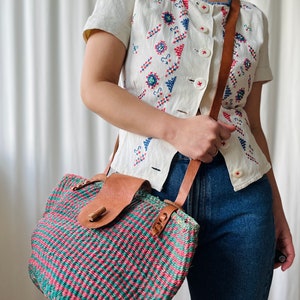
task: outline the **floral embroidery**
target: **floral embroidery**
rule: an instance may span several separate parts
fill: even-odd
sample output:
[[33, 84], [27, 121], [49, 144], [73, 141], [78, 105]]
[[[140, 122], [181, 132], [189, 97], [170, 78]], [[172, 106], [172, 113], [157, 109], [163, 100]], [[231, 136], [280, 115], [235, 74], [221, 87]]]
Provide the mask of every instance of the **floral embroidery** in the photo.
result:
[[[124, 74], [124, 86], [141, 100], [165, 112], [188, 118], [195, 114], [200, 104], [207, 108], [212, 97], [206, 97], [214, 94], [217, 84], [218, 66], [212, 62], [221, 58], [222, 36], [230, 8], [226, 3], [214, 6], [209, 0], [136, 0], [127, 5], [117, 17], [109, 7], [119, 8], [117, 1], [109, 1], [109, 6], [100, 0], [98, 9], [99, 18], [104, 13], [111, 16], [111, 20], [103, 19], [103, 28], [114, 28], [117, 35], [129, 43], [127, 59], [125, 63]], [[267, 162], [252, 136], [248, 124], [247, 115], [243, 109], [255, 77], [270, 80], [268, 65], [265, 56], [258, 56], [261, 50], [265, 51], [266, 44], [264, 40], [265, 32], [263, 15], [258, 9], [254, 9], [253, 16], [244, 9], [253, 9], [253, 5], [247, 2], [242, 2], [240, 14], [242, 23], [238, 22], [233, 54], [233, 62], [229, 78], [225, 87], [223, 106], [221, 110], [221, 117], [226, 123], [230, 123], [236, 126], [236, 130], [232, 135], [232, 141], [230, 151], [224, 151], [225, 160], [231, 168], [239, 164], [241, 168], [250, 168], [238, 180], [233, 178], [233, 184], [235, 188], [239, 189], [246, 184], [256, 171], [263, 172], [268, 168]], [[167, 170], [174, 149], [165, 145], [161, 141], [121, 131], [122, 138], [126, 138], [128, 143], [121, 145], [119, 154], [113, 163], [117, 170], [124, 168], [124, 161], [128, 161], [125, 170], [128, 174], [148, 177], [154, 187], [160, 188], [166, 178]], [[211, 55], [204, 57], [197, 55], [202, 47], [211, 51]], [[115, 27], [126, 23], [131, 26], [131, 32], [125, 29], [119, 32], [120, 27]], [[197, 82], [204, 85], [204, 89], [197, 89]], [[261, 164], [261, 168], [255, 168], [256, 160]], [[216, 27], [208, 20], [214, 19]], [[132, 14], [132, 20], [128, 19], [128, 14]], [[188, 12], [188, 5], [194, 6]], [[261, 70], [261, 66], [266, 67], [265, 71]], [[150, 18], [149, 9], [153, 10]], [[203, 25], [203, 31], [198, 30]]]
[[[188, 1], [184, 2], [185, 7], [182, 7], [183, 0], [171, 0], [177, 9], [182, 8], [179, 14], [175, 12], [165, 11], [161, 14], [162, 22], [147, 32], [147, 39], [157, 37], [162, 28], [162, 23], [169, 27], [170, 32], [173, 36], [172, 44], [175, 46], [173, 48], [166, 40], [162, 39], [154, 42], [154, 55], [149, 57], [140, 67], [140, 74], [148, 69], [157, 58], [165, 67], [165, 77], [167, 79], [162, 86], [161, 80], [162, 74], [153, 69], [146, 77], [146, 84], [154, 96], [157, 100], [155, 104], [156, 108], [162, 111], [167, 111], [167, 104], [171, 101], [174, 88], [177, 79], [176, 72], [179, 68], [182, 55], [185, 45], [184, 41], [187, 37], [187, 33], [189, 26], [189, 18], [187, 14], [187, 9]], [[246, 95], [246, 91], [245, 87], [239, 88], [239, 79], [248, 76], [248, 90], [252, 85], [251, 75], [247, 72], [251, 69], [253, 61], [247, 57], [241, 62], [239, 58], [239, 49], [245, 45], [253, 58], [256, 59], [256, 52], [247, 42], [247, 35], [237, 32], [235, 36], [235, 47], [233, 55], [233, 60], [229, 77], [229, 84], [227, 84], [224, 93], [224, 104], [230, 109], [237, 108]], [[255, 161], [251, 148], [247, 143], [244, 130], [244, 123], [247, 123], [241, 111], [235, 110], [235, 117], [229, 113], [223, 112], [224, 118], [236, 126], [236, 133], [244, 153], [249, 160]], [[148, 149], [152, 139], [147, 137], [134, 151], [136, 157], [134, 165], [135, 167], [146, 159]], [[228, 13], [228, 7], [222, 6], [221, 11], [223, 16], [222, 21], [223, 26], [225, 26]], [[150, 96], [148, 90], [144, 89], [137, 98], [142, 99], [147, 95]], [[141, 52], [138, 46], [134, 44], [133, 49], [134, 53]], [[244, 27], [245, 32], [250, 31], [249, 27]], [[155, 0], [156, 4], [161, 4], [161, 1]]]
[[153, 89], [154, 88], [159, 84], [159, 78], [157, 74], [158, 73], [155, 73], [151, 72], [146, 78], [146, 82], [149, 88]]
[[[167, 105], [171, 100], [172, 95], [177, 79], [176, 73], [180, 66], [181, 57], [184, 50], [184, 41], [187, 37], [187, 32], [189, 25], [189, 19], [187, 9], [183, 4], [182, 0], [172, 0], [174, 7], [174, 11], [165, 11], [161, 13], [162, 22], [147, 32], [146, 39], [158, 39], [154, 43], [154, 48], [153, 53], [140, 67], [140, 73], [144, 72], [154, 66], [154, 61], [160, 61], [164, 67], [159, 73], [155, 69], [148, 73], [145, 81], [146, 85], [146, 89], [143, 90], [137, 98], [141, 99], [152, 96], [148, 93], [152, 90], [152, 94], [157, 100], [154, 106], [158, 109], [165, 112], [167, 109]], [[137, 158], [135, 159], [134, 166], [138, 165], [146, 159], [150, 139], [146, 139], [143, 144], [141, 144], [135, 148], [134, 153]], [[161, 30], [165, 30], [169, 27], [172, 39], [173, 37], [172, 44], [163, 39], [165, 38], [159, 39]], [[161, 79], [163, 73], [167, 81], [162, 84]], [[157, 5], [162, 3], [156, 0]], [[139, 55], [143, 52], [139, 49]], [[164, 29], [162, 24], [166, 25]]]
[[162, 15], [162, 17], [166, 25], [167, 24], [169, 26], [174, 24], [175, 19], [172, 13], [168, 12], [164, 12]]
[[168, 48], [166, 43], [165, 41], [161, 41], [155, 45], [155, 49], [157, 54], [160, 55], [161, 55], [165, 52], [166, 52]]
[[250, 60], [247, 58], [244, 60], [244, 66], [246, 71], [247, 71], [251, 68], [251, 64], [252, 65]]

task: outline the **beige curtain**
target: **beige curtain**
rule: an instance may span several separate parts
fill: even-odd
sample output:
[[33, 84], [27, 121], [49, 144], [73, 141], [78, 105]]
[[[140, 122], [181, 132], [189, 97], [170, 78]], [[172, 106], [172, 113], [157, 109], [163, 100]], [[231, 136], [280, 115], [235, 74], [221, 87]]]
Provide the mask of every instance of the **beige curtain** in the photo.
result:
[[[0, 195], [0, 298], [12, 300], [33, 300], [44, 299], [29, 280], [27, 273], [27, 262], [30, 251], [30, 235], [44, 208], [47, 195], [64, 173], [74, 173], [89, 176], [103, 170], [116, 135], [116, 131], [86, 109], [80, 99], [79, 84], [84, 45], [81, 35], [83, 24], [93, 8], [95, 0], [0, 0]], [[274, 167], [286, 211], [294, 237], [296, 250], [300, 249], [299, 229], [296, 222], [300, 216], [300, 205], [298, 200], [300, 171], [299, 164], [300, 145], [297, 116], [300, 109], [298, 99], [300, 42], [298, 37], [300, 1], [296, 0], [283, 1], [277, 0], [258, 1], [254, 2], [264, 10], [269, 19], [271, 64], [274, 72], [274, 81], [266, 85], [264, 92], [262, 116], [274, 163]], [[300, 299], [300, 287], [299, 258], [297, 257], [293, 268], [283, 274], [278, 269], [275, 273], [270, 299], [275, 300], [293, 300]], [[175, 298], [179, 300], [188, 300], [189, 296], [186, 284]]]

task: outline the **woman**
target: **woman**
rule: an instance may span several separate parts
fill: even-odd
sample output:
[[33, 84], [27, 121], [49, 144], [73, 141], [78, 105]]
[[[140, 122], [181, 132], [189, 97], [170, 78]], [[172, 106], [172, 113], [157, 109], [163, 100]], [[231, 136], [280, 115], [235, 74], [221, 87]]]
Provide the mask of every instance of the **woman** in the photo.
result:
[[185, 205], [186, 211], [200, 223], [199, 245], [187, 279], [192, 299], [267, 299], [272, 278], [272, 269], [280, 266], [274, 263], [275, 248], [280, 249], [288, 258], [281, 266], [283, 272], [290, 267], [294, 258], [292, 239], [282, 206], [280, 196], [271, 167], [267, 143], [260, 123], [260, 98], [263, 84], [272, 79], [268, 55], [268, 32], [266, 19], [262, 12], [252, 4], [242, 1], [236, 31], [232, 65], [224, 95], [218, 121], [211, 120], [208, 115], [216, 90], [226, 21], [231, 1], [163, 0], [112, 0], [108, 1], [98, 0], [94, 12], [87, 22], [84, 31], [84, 36], [87, 42], [81, 86], [83, 100], [87, 107], [112, 124], [120, 128], [120, 145], [112, 165], [115, 171], [147, 179], [151, 182], [154, 194], [164, 199], [174, 200], [190, 159], [203, 161]]

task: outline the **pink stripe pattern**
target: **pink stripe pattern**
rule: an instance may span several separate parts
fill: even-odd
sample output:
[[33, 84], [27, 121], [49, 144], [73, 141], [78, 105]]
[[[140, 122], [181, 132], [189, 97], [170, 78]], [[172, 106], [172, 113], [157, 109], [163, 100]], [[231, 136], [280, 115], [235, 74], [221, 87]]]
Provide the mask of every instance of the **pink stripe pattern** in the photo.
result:
[[76, 175], [66, 175], [48, 198], [46, 209], [31, 237], [32, 251], [29, 261], [29, 274], [33, 282], [48, 299], [72, 300], [115, 299], [171, 299], [177, 292], [188, 272], [196, 248], [199, 225], [189, 216], [182, 211], [175, 212], [162, 235], [157, 238], [150, 235], [150, 228], [159, 211], [165, 204], [157, 198], [146, 192], [141, 190], [135, 196], [130, 206], [126, 208], [118, 218], [109, 225], [99, 229], [86, 229], [78, 223], [77, 216], [83, 206], [93, 199], [102, 187], [102, 183], [94, 183], [74, 192], [71, 188], [85, 179]]

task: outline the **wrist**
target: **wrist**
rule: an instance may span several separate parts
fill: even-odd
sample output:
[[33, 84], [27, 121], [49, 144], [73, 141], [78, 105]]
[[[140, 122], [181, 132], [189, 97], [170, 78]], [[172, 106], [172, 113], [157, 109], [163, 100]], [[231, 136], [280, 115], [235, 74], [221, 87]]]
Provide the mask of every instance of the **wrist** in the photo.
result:
[[174, 116], [167, 114], [165, 114], [164, 119], [161, 123], [160, 137], [159, 138], [173, 145], [175, 145], [175, 141], [177, 136], [178, 136], [178, 132], [180, 127], [180, 119]]

